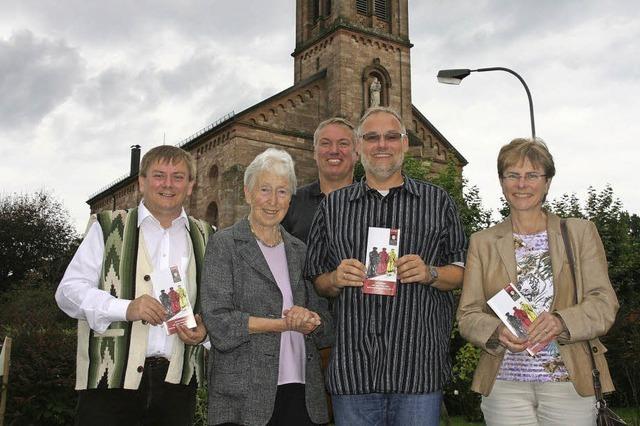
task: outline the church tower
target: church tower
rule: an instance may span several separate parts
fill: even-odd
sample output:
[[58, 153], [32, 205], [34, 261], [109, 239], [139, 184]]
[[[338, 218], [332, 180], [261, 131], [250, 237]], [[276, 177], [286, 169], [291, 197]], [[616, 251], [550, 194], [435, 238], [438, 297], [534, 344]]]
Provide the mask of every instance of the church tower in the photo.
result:
[[389, 106], [398, 111], [405, 120], [405, 125], [409, 128], [411, 124], [412, 110], [411, 96], [410, 43], [408, 33], [408, 0], [297, 0], [296, 27], [296, 46], [292, 55], [295, 61], [294, 78], [296, 84], [322, 70], [326, 69], [326, 89], [327, 97], [326, 116], [343, 116], [356, 123], [364, 110], [373, 105]]
[[[411, 102], [410, 44], [408, 33], [408, 0], [296, 0], [296, 37], [294, 53], [294, 85], [238, 113], [229, 114], [180, 143], [181, 147], [191, 152], [196, 160], [196, 185], [185, 206], [189, 213], [221, 228], [231, 225], [249, 212], [242, 191], [244, 169], [256, 156], [270, 146], [286, 150], [294, 157], [299, 185], [318, 178], [313, 152], [313, 132], [320, 122], [332, 116], [341, 116], [356, 124], [365, 110], [374, 105], [387, 106], [396, 110], [402, 117], [409, 137], [409, 152], [414, 158], [429, 164], [430, 174], [436, 174], [451, 161], [461, 170], [467, 161]], [[92, 211], [132, 207], [140, 201], [141, 194], [137, 185], [138, 168], [131, 167], [131, 173], [93, 195], [88, 201]], [[132, 166], [139, 160], [132, 158]]]

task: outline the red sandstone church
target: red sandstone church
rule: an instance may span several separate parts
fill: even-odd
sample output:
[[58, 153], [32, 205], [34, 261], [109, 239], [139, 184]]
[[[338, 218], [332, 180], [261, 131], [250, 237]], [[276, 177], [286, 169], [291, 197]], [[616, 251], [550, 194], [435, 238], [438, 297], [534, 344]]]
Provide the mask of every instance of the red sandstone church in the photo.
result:
[[[431, 171], [436, 172], [451, 160], [461, 169], [467, 161], [411, 102], [411, 71], [410, 50], [412, 46], [408, 32], [408, 0], [296, 0], [296, 44], [294, 52], [294, 82], [292, 86], [237, 114], [230, 114], [184, 141], [181, 146], [193, 154], [197, 163], [197, 180], [193, 193], [186, 203], [188, 214], [204, 218], [218, 227], [226, 228], [248, 212], [242, 190], [244, 168], [259, 153], [270, 146], [286, 149], [295, 160], [299, 185], [305, 184], [317, 178], [313, 157], [313, 132], [318, 123], [331, 116], [341, 116], [355, 123], [370, 105], [390, 106], [400, 113], [408, 130], [411, 155], [431, 164]], [[137, 182], [140, 149], [133, 146], [130, 174], [92, 196], [87, 202], [93, 212], [108, 209], [135, 207], [140, 199]]]

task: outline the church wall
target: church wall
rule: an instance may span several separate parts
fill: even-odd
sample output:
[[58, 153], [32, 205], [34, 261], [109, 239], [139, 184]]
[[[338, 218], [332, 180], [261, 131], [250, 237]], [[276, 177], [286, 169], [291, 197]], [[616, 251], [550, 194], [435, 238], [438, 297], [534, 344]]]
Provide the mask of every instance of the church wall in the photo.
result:
[[[245, 123], [238, 123], [230, 131], [230, 137], [222, 144], [206, 151], [202, 150], [197, 159], [197, 186], [190, 200], [186, 203], [189, 209], [189, 213], [198, 217], [207, 218], [207, 210], [212, 202], [216, 203], [218, 210], [218, 226], [224, 228], [229, 226], [248, 213], [248, 207], [245, 202], [243, 191], [243, 181], [245, 168], [257, 155], [270, 147], [285, 149], [294, 159], [299, 184], [312, 181], [316, 175], [315, 163], [313, 159], [312, 144], [312, 139], [276, 132], [272, 130]], [[214, 169], [218, 173], [210, 173]]]
[[254, 110], [248, 111], [239, 119], [252, 125], [276, 130], [303, 133], [312, 133], [319, 122], [326, 116], [327, 104], [325, 81], [320, 80], [304, 86], [300, 86], [280, 97], [262, 105]]
[[405, 118], [405, 124], [410, 123], [407, 113], [411, 114], [411, 95], [409, 53], [409, 49], [405, 46], [345, 30], [335, 34], [333, 62], [327, 73], [327, 90], [329, 98], [329, 104], [333, 109], [332, 113], [347, 117], [356, 123], [363, 113], [369, 106], [369, 81], [363, 81], [363, 69], [374, 66], [374, 61], [388, 72], [390, 86], [382, 89], [389, 92], [382, 97], [388, 101], [382, 103], [395, 109]]
[[[203, 218], [216, 217], [217, 225], [222, 228], [229, 226], [249, 211], [242, 194], [244, 169], [256, 155], [272, 146], [286, 149], [294, 158], [299, 187], [318, 178], [312, 148], [312, 135], [318, 123], [332, 116], [341, 116], [357, 124], [362, 114], [370, 105], [370, 86], [375, 76], [381, 82], [380, 105], [392, 107], [400, 113], [408, 130], [412, 133], [410, 152], [414, 156], [432, 163], [432, 171], [437, 172], [446, 166], [452, 157], [461, 171], [464, 160], [437, 131], [431, 132], [432, 127], [419, 111], [414, 112], [411, 100], [410, 42], [408, 36], [408, 0], [390, 0], [391, 16], [389, 20], [380, 20], [373, 14], [369, 16], [356, 13], [355, 0], [333, 0], [330, 14], [314, 20], [309, 18], [312, 1], [296, 0], [296, 50], [294, 54], [294, 86], [244, 111], [187, 144], [197, 163], [197, 178], [193, 195], [186, 200], [185, 208], [191, 215]], [[102, 198], [91, 203], [92, 212], [106, 209], [133, 207], [141, 200], [136, 182], [131, 182], [127, 187], [105, 191]], [[433, 78], [418, 71], [418, 78]]]
[[106, 210], [124, 209], [134, 207], [139, 203], [141, 198], [139, 194], [137, 180], [134, 182], [122, 188], [118, 189], [115, 193], [107, 194], [90, 205], [91, 214]]

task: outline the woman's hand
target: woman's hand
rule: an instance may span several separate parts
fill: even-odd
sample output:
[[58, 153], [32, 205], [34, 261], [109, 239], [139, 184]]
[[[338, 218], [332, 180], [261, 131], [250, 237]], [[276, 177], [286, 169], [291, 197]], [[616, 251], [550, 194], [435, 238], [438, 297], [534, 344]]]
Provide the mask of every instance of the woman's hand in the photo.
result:
[[308, 334], [314, 331], [321, 323], [321, 319], [317, 313], [300, 306], [294, 306], [289, 309], [284, 310], [283, 314], [286, 330], [299, 332], [303, 334]]
[[556, 316], [548, 312], [542, 312], [531, 325], [528, 330], [529, 340], [532, 343], [541, 343], [543, 348], [550, 342], [558, 337], [564, 330], [564, 326], [561, 320]]
[[520, 338], [516, 336], [502, 323], [498, 328], [498, 339], [501, 345], [510, 351], [516, 353], [524, 351], [529, 345], [529, 341], [525, 338]]

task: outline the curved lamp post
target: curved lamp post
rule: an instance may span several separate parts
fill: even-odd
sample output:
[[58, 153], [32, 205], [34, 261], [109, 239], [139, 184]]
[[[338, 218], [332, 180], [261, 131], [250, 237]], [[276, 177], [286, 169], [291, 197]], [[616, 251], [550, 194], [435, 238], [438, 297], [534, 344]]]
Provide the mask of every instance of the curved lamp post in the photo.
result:
[[531, 94], [529, 89], [523, 78], [513, 70], [502, 67], [490, 67], [488, 68], [481, 68], [473, 70], [467, 69], [452, 69], [440, 70], [437, 75], [437, 78], [440, 83], [459, 85], [462, 80], [472, 72], [503, 71], [507, 72], [515, 76], [523, 85], [528, 97], [531, 125], [532, 140], [535, 140], [535, 127], [533, 105]]

